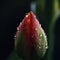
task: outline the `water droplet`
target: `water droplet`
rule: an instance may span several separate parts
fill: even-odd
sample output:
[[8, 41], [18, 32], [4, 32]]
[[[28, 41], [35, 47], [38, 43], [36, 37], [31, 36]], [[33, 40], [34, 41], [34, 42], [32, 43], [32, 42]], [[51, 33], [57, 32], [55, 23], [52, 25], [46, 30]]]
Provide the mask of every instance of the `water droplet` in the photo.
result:
[[19, 31], [19, 28], [16, 29]]
[[37, 46], [40, 50], [41, 46], [38, 45]]
[[37, 31], [37, 28], [34, 29]]
[[16, 35], [13, 37], [16, 38]]
[[39, 45], [39, 50], [41, 48]]
[[48, 46], [47, 43], [46, 43], [45, 47], [47, 50]]
[[26, 19], [28, 16], [29, 15], [26, 15]]
[[29, 18], [27, 22], [30, 24], [30, 20]]
[[49, 46], [44, 47], [47, 49], [48, 47]]
[[35, 14], [34, 17], [36, 18]]
[[46, 35], [45, 38], [46, 40]]
[[40, 26], [41, 28], [41, 23]]
[[14, 40], [16, 40], [16, 34], [14, 37]]
[[40, 34], [40, 37], [42, 37], [42, 34]]
[[47, 43], [46, 41], [46, 45], [47, 47]]

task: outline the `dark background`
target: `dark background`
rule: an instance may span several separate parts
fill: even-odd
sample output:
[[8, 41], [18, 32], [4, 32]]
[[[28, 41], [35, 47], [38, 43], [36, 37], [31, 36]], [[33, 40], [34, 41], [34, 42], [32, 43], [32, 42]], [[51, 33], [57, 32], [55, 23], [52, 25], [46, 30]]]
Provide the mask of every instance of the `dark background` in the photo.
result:
[[[23, 0], [3, 0], [1, 1], [0, 2], [0, 60], [5, 60], [5, 58], [7, 58], [9, 54], [10, 54], [14, 47], [14, 36], [16, 32], [16, 29], [20, 22], [20, 20], [21, 22], [24, 17], [26, 13], [30, 11], [30, 6], [31, 0], [25, 0], [27, 1]], [[56, 23], [55, 29], [54, 33], [55, 31], [55, 41], [54, 54], [54, 60], [60, 60], [60, 19], [59, 17]]]
[[56, 23], [55, 27], [54, 31], [55, 29], [54, 33], [55, 31], [55, 41], [54, 54], [54, 60], [60, 60], [60, 17], [59, 17]]
[[0, 50], [0, 60], [5, 60], [6, 57], [7, 59], [7, 57], [13, 49], [14, 45], [14, 36], [16, 32], [16, 29], [20, 22], [20, 20], [21, 22], [24, 17], [26, 13], [30, 11], [30, 4], [31, 0], [30, 1], [28, 0], [2, 0], [0, 3], [1, 3], [0, 8], [0, 47], [1, 45]]

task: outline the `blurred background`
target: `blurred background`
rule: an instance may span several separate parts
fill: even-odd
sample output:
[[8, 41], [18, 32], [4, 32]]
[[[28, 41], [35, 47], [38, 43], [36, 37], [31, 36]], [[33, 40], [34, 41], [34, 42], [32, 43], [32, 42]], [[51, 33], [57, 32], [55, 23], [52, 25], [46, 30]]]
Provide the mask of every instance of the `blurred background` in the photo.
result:
[[46, 54], [43, 58], [43, 60], [60, 60], [60, 1], [58, 0], [1, 0], [0, 3], [0, 60], [20, 60], [16, 55], [14, 51], [14, 36], [16, 32], [16, 29], [19, 24], [22, 20], [26, 14], [27, 13], [31, 10], [34, 12], [39, 20], [39, 21], [41, 24], [47, 35], [48, 39], [48, 43], [49, 47], [47, 52], [46, 53]]

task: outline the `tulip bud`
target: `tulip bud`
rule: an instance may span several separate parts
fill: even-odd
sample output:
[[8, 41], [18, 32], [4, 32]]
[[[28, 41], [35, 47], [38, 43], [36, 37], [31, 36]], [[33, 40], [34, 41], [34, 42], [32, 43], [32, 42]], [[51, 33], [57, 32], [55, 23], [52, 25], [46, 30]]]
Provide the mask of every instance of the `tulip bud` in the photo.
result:
[[20, 58], [22, 58], [26, 60], [34, 60], [38, 58], [38, 57], [41, 58], [44, 56], [46, 51], [48, 47], [47, 42], [47, 38], [45, 33], [41, 26], [41, 23], [40, 25], [36, 17], [33, 13], [34, 12], [29, 12], [22, 21], [21, 23], [20, 21], [20, 24], [17, 28], [17, 30], [15, 40], [15, 47], [17, 54]]

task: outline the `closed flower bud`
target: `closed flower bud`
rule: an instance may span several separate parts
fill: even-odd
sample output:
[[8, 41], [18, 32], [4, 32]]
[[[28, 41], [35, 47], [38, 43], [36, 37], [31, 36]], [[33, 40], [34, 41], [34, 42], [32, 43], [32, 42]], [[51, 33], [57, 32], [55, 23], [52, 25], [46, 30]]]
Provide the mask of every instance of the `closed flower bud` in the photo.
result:
[[19, 27], [18, 25], [17, 30], [15, 38], [15, 47], [17, 54], [20, 58], [22, 58], [26, 60], [34, 60], [40, 58], [42, 58], [45, 54], [46, 51], [48, 47], [47, 42], [47, 38], [45, 33], [38, 21], [36, 17], [33, 13], [34, 12], [29, 12], [22, 21], [21, 23], [20, 21]]

